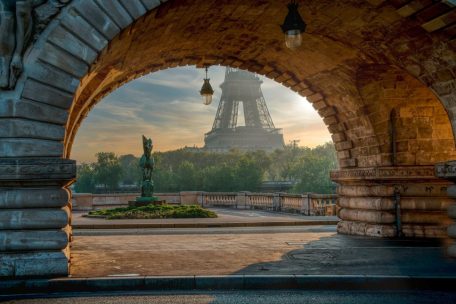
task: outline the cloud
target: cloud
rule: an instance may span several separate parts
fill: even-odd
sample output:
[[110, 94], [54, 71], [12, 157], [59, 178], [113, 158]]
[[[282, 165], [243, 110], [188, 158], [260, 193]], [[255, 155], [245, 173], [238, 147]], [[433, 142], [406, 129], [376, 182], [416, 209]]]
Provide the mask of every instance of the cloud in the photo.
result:
[[[219, 86], [224, 81], [225, 67], [211, 67], [208, 73], [215, 91], [213, 104], [207, 106], [203, 105], [199, 92], [204, 76], [204, 70], [191, 67], [183, 67], [165, 70], [150, 74], [126, 84], [109, 95], [94, 108], [83, 123], [76, 137], [71, 157], [79, 161], [93, 161], [95, 152], [104, 151], [110, 151], [120, 154], [132, 153], [137, 155], [141, 153], [141, 135], [144, 134], [153, 138], [155, 143], [155, 149], [162, 151], [170, 150], [186, 146], [204, 146], [204, 134], [211, 130], [221, 94]], [[262, 89], [272, 118], [277, 128], [283, 128], [285, 141], [300, 140], [301, 145], [314, 146], [331, 140], [330, 136], [319, 115], [305, 99], [287, 88], [265, 77], [260, 77], [263, 81]]]

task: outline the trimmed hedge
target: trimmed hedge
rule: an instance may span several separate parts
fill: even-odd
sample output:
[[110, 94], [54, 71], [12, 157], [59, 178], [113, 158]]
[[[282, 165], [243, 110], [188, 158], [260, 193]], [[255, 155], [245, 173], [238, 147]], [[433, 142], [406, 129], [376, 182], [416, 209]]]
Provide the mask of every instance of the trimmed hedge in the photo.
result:
[[130, 207], [90, 211], [87, 217], [102, 217], [108, 219], [153, 219], [176, 218], [216, 218], [217, 214], [212, 211], [205, 209], [198, 205], [168, 205], [170, 204], [158, 205], [150, 204], [150, 205], [139, 207]]

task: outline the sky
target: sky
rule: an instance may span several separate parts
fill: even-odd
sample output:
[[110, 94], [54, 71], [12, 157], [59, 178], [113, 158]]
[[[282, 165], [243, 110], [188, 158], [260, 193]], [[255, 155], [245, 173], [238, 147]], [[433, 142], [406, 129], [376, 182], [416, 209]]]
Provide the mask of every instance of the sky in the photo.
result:
[[[90, 162], [95, 160], [95, 152], [113, 152], [118, 155], [133, 154], [138, 156], [142, 154], [142, 143], [141, 134], [152, 138], [154, 143], [154, 151], [167, 151], [185, 147], [204, 147], [204, 134], [211, 130], [221, 95], [220, 85], [224, 79], [225, 67], [214, 66], [209, 69], [209, 76], [212, 86], [215, 91], [212, 105], [205, 106], [199, 93], [205, 73], [203, 69], [187, 66], [155, 72], [132, 81], [117, 89], [98, 103], [83, 122], [76, 136], [70, 157], [80, 162]], [[299, 145], [313, 147], [332, 140], [321, 118], [305, 98], [276, 82], [265, 77], [259, 76], [263, 81], [262, 90], [275, 127], [283, 129], [285, 143], [299, 139]]]

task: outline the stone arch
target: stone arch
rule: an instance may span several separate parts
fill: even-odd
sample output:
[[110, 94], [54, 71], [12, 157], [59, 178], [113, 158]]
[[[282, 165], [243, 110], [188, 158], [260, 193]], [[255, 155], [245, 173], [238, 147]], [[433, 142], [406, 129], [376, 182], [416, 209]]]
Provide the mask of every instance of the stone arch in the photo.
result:
[[[446, 197], [445, 190], [448, 183], [435, 178], [432, 162], [454, 158], [454, 139], [448, 138], [449, 122], [455, 129], [456, 100], [455, 49], [451, 7], [442, 2], [438, 8], [407, 6], [401, 1], [378, 0], [358, 1], [306, 1], [302, 6], [302, 15], [309, 25], [302, 47], [297, 52], [286, 49], [278, 26], [285, 13], [286, 0], [227, 1], [186, 0], [73, 0], [47, 27], [28, 51], [24, 63], [24, 72], [14, 92], [0, 92], [0, 120], [0, 185], [2, 189], [0, 207], [12, 209], [25, 216], [33, 209], [33, 218], [45, 220], [26, 222], [4, 222], [0, 228], [0, 251], [23, 251], [20, 257], [12, 253], [8, 258], [12, 276], [21, 275], [13, 269], [23, 269], [24, 274], [66, 274], [71, 230], [67, 191], [63, 196], [62, 187], [68, 186], [75, 177], [75, 163], [67, 158], [75, 132], [86, 114], [104, 96], [120, 85], [143, 74], [165, 68], [191, 64], [220, 64], [249, 70], [273, 79], [306, 97], [319, 112], [331, 133], [337, 149], [341, 169], [331, 175], [341, 186], [339, 204], [341, 221], [337, 231], [344, 233], [381, 236], [394, 236], [401, 232], [408, 236], [440, 236], [446, 228], [441, 222], [443, 212], [452, 201]], [[437, 116], [444, 120], [445, 154], [423, 163], [404, 160], [405, 166], [391, 166], [391, 146], [384, 117], [393, 107], [399, 114], [411, 108], [405, 101], [383, 105], [381, 98], [373, 100], [368, 88], [378, 72], [385, 77], [396, 75], [392, 80], [395, 88], [405, 82], [424, 92], [427, 100], [413, 101], [415, 106], [432, 104], [434, 111], [427, 129], [435, 127]], [[398, 230], [393, 194], [398, 191], [404, 202], [403, 231]], [[32, 242], [38, 236], [42, 241], [39, 245]], [[417, 129], [420, 122], [409, 121]], [[46, 265], [46, 269], [32, 266], [37, 264]], [[442, 118], [444, 111], [441, 102], [449, 117]], [[18, 237], [22, 243], [13, 242]], [[398, 116], [405, 121], [407, 116]]]
[[[146, 73], [169, 67], [191, 64], [199, 66], [206, 64], [219, 64], [242, 68], [264, 75], [277, 81], [308, 98], [319, 112], [333, 136], [342, 167], [357, 167], [358, 160], [350, 156], [354, 141], [347, 135], [350, 127], [343, 122], [345, 113], [339, 112], [337, 102], [327, 103], [326, 95], [332, 95], [335, 101], [336, 92], [326, 92], [317, 85], [313, 85], [300, 75], [299, 69], [292, 71], [287, 60], [276, 58], [272, 61], [256, 57], [256, 49], [250, 50], [244, 56], [236, 55], [237, 47], [233, 47], [222, 55], [217, 56], [219, 48], [196, 52], [192, 47], [182, 54], [169, 56], [173, 50], [185, 49], [188, 37], [184, 37], [179, 47], [171, 45], [166, 54], [161, 50], [155, 54], [158, 60], [135, 63], [135, 70], [120, 71], [118, 57], [125, 58], [125, 54], [117, 53], [118, 45], [127, 44], [131, 46], [141, 29], [136, 29], [147, 23], [150, 29], [160, 25], [161, 17], [156, 21], [160, 12], [145, 14], [144, 3], [137, 0], [133, 6], [137, 9], [105, 3], [109, 8], [103, 8], [95, 3], [90, 4], [76, 1], [65, 9], [56, 24], [52, 24], [39, 43], [40, 48], [33, 51], [29, 59], [29, 69], [21, 97], [28, 100], [51, 104], [65, 110], [69, 109], [69, 119], [66, 126], [64, 152], [52, 141], [59, 140], [63, 130], [54, 125], [54, 133], [45, 138], [40, 138], [42, 145], [52, 147], [53, 154], [48, 156], [68, 155], [76, 131], [83, 118], [99, 99], [123, 83]], [[309, 40], [319, 44], [331, 44], [333, 49], [338, 49], [345, 55], [332, 58], [326, 54], [321, 55], [309, 52], [310, 63], [318, 59], [324, 66], [339, 65], [341, 58], [350, 58], [358, 56], [357, 50], [347, 48], [342, 44], [318, 35], [309, 35]], [[338, 81], [340, 85], [334, 90], [341, 89], [345, 103], [345, 110], [356, 108], [348, 104], [361, 102], [357, 96], [351, 96], [354, 91], [344, 91], [342, 81]], [[272, 56], [278, 49], [287, 52], [283, 46], [281, 34], [264, 42], [263, 49], [272, 45]], [[364, 131], [371, 129], [369, 121], [359, 116], [353, 124], [359, 131], [360, 121]], [[249, 43], [248, 36], [242, 34], [233, 38], [232, 45]], [[341, 73], [341, 78], [347, 83], [352, 82], [351, 75]], [[54, 117], [33, 118], [39, 120], [53, 119], [52, 123], [62, 123]], [[364, 165], [377, 165], [376, 160], [358, 162]], [[165, 10], [171, 10], [175, 7], [179, 14], [182, 10], [176, 5], [170, 4]], [[370, 146], [375, 145], [375, 135], [370, 131]], [[138, 19], [133, 22], [127, 16], [135, 15]], [[236, 36], [235, 32], [226, 34], [228, 41], [231, 36]], [[308, 70], [312, 66], [307, 63], [303, 68]], [[81, 29], [77, 33], [72, 28]], [[28, 156], [24, 147], [24, 156]], [[328, 70], [327, 77], [332, 74]], [[331, 61], [331, 65], [324, 62]], [[152, 9], [156, 6], [148, 6]]]
[[[229, 59], [219, 58], [214, 56], [206, 57], [194, 57], [184, 57], [185, 64], [201, 67], [207, 64], [216, 65], [216, 64], [245, 69], [270, 78], [276, 81], [281, 80], [281, 84], [300, 94], [308, 99], [319, 113], [332, 135], [333, 139], [337, 144], [337, 149], [339, 152], [339, 158], [343, 167], [349, 167], [356, 163], [355, 159], [350, 162], [349, 149], [353, 148], [345, 132], [349, 131], [344, 126], [338, 123], [342, 120], [339, 116], [336, 108], [328, 103], [324, 93], [314, 90], [311, 85], [306, 81], [297, 81], [295, 77], [290, 77], [289, 73], [281, 71], [271, 67], [268, 73], [255, 68], [263, 66], [256, 61], [245, 61], [241, 59], [233, 57]], [[139, 71], [128, 74], [123, 78], [110, 83], [95, 93], [91, 92], [88, 96], [80, 97], [84, 95], [84, 87], [80, 86], [76, 93], [75, 100], [70, 111], [70, 116], [66, 126], [67, 130], [64, 145], [64, 149], [65, 157], [69, 157], [74, 137], [80, 125], [90, 110], [105, 96], [125, 83], [144, 75], [155, 71], [172, 67], [182, 66], [182, 60], [168, 61], [162, 65], [155, 64]], [[369, 124], [366, 120], [363, 124], [369, 128]], [[271, 75], [281, 75], [274, 79]], [[77, 108], [80, 102], [81, 107]]]
[[[193, 5], [180, 1], [108, 1], [100, 0], [93, 3], [85, 3], [81, 1], [74, 1], [47, 29], [28, 56], [24, 81], [18, 87], [22, 92], [21, 97], [41, 101], [44, 97], [32, 95], [34, 80], [52, 79], [52, 88], [61, 90], [52, 91], [54, 102], [63, 107], [68, 105], [68, 93], [72, 94], [79, 83], [79, 78], [87, 74], [89, 68], [101, 52], [109, 53], [112, 39], [117, 36], [122, 37], [130, 35], [149, 21], [152, 14], [147, 12], [158, 8], [154, 15], [155, 19], [163, 19], [173, 9], [177, 16], [184, 11], [183, 7]], [[332, 47], [337, 46], [343, 60], [331, 63], [337, 66], [348, 60], [350, 65], [356, 66], [368, 62], [391, 62], [397, 64], [430, 86], [444, 102], [452, 98], [451, 93], [454, 59], [452, 46], [447, 40], [448, 33], [439, 31], [437, 36], [430, 36], [423, 31], [415, 33], [414, 40], [404, 41], [402, 35], [395, 37], [390, 34], [385, 34], [385, 30], [379, 31], [383, 37], [395, 47], [388, 48], [386, 53], [384, 44], [376, 53], [370, 44], [356, 45], [357, 40], [342, 38], [339, 30], [329, 35], [329, 26], [324, 26], [319, 29], [312, 29], [307, 43], [323, 37], [322, 41]], [[302, 73], [292, 73], [284, 66], [269, 66], [255, 60], [250, 60], [248, 66], [237, 56], [227, 59], [237, 65], [268, 76], [288, 86], [305, 96], [313, 95], [310, 100], [318, 99], [323, 92], [318, 83], [314, 85], [312, 77], [303, 77]], [[391, 17], [382, 24], [378, 23], [366, 34], [369, 34], [383, 26], [393, 27], [404, 26], [408, 30], [416, 28], [417, 23], [401, 17], [407, 11], [406, 17], [412, 16], [407, 8], [394, 3], [389, 4], [384, 1], [369, 1], [365, 5], [357, 6], [346, 4], [353, 16], [365, 15], [385, 18], [386, 14]], [[143, 69], [150, 71], [160, 68], [186, 64], [192, 61], [191, 57], [180, 58], [166, 55], [165, 61]], [[253, 37], [242, 34], [238, 41], [246, 43], [258, 41], [261, 35], [254, 32], [260, 27], [254, 22], [246, 23], [245, 27]], [[259, 1], [254, 16], [268, 15], [266, 10], [271, 10], [275, 14], [278, 8], [283, 7], [282, 2], [274, 5], [265, 1]], [[416, 53], [411, 55], [406, 50], [417, 46], [417, 40], [422, 45], [427, 44], [425, 55], [430, 52], [434, 55], [427, 60], [419, 60]], [[223, 16], [227, 18], [242, 17], [247, 8], [238, 9], [234, 3]], [[308, 3], [305, 8], [310, 15], [317, 14], [322, 7], [328, 7], [327, 3]], [[279, 47], [281, 36], [276, 35], [260, 49], [269, 47], [282, 51], [288, 51]], [[199, 62], [216, 63], [221, 59], [207, 58], [198, 58]], [[203, 7], [202, 11], [214, 9], [215, 3], [209, 3], [197, 7]], [[123, 76], [122, 83], [141, 72], [140, 70]], [[425, 71], [437, 73], [444, 64], [446, 68], [435, 77], [428, 76]], [[193, 23], [188, 30], [200, 30], [205, 28]], [[322, 26], [319, 19], [306, 16], [318, 26]], [[426, 24], [422, 26], [430, 33], [436, 29]], [[335, 19], [344, 26], [344, 18], [340, 17]], [[58, 66], [58, 60], [67, 60], [64, 65]], [[243, 46], [233, 53], [244, 51], [247, 47]], [[432, 79], [440, 79], [439, 84], [433, 84]], [[330, 127], [334, 132], [343, 127]], [[271, 28], [271, 22], [266, 22], [269, 32]], [[429, 61], [436, 58], [440, 59], [437, 63]], [[227, 30], [221, 24], [217, 29]], [[52, 89], [44, 87], [46, 93]], [[319, 72], [316, 77], [323, 78]], [[364, 28], [359, 27], [357, 34]], [[95, 77], [103, 77], [99, 74]], [[309, 68], [308, 64], [304, 70]]]
[[393, 66], [385, 65], [371, 64], [362, 66], [357, 73], [357, 87], [362, 98], [367, 104], [364, 111], [369, 118], [379, 139], [381, 162], [383, 166], [430, 165], [445, 161], [456, 156], [454, 136], [449, 117], [443, 105], [433, 92], [422, 85], [417, 79]]
[[[309, 99], [317, 109], [333, 135], [342, 168], [374, 166], [382, 164], [379, 154], [380, 145], [370, 122], [362, 113], [363, 102], [352, 83], [357, 80], [352, 68], [374, 61], [387, 61], [367, 47], [361, 50], [349, 40], [329, 36], [324, 30], [308, 35], [307, 43], [330, 46], [333, 50], [319, 57], [306, 50], [303, 55], [320, 64], [326, 60], [330, 62], [322, 69], [312, 69], [308, 62], [300, 67], [305, 71], [310, 70], [314, 73], [308, 78], [299, 69], [294, 71], [274, 54], [277, 50], [287, 52], [282, 46], [280, 32], [262, 44], [260, 49], [267, 53], [267, 48], [276, 49], [270, 54], [273, 60], [266, 60], [257, 55], [259, 51], [242, 46], [239, 50], [233, 48], [231, 52], [222, 56], [217, 56], [218, 46], [204, 54], [195, 54], [194, 49], [186, 54], [173, 54], [157, 51], [156, 55], [164, 58], [139, 67], [134, 71], [121, 71], [110, 83], [106, 83], [114, 71], [119, 71], [119, 58], [106, 62], [96, 59], [112, 54], [116, 44], [128, 44], [133, 48], [132, 38], [142, 35], [146, 22], [149, 30], [159, 31], [157, 27], [167, 28], [163, 21], [171, 10], [179, 17], [189, 4], [178, 1], [160, 1], [99, 1], [92, 3], [74, 1], [48, 29], [32, 51], [28, 59], [23, 91], [21, 97], [29, 101], [47, 102], [67, 110], [77, 87], [76, 99], [89, 99], [84, 112], [79, 112], [77, 100], [71, 105], [69, 123], [66, 129], [63, 155], [67, 157], [80, 120], [97, 101], [116, 87], [142, 74], [164, 68], [190, 64], [223, 64], [247, 69], [274, 79]], [[244, 34], [228, 33], [224, 37], [228, 42], [242, 44], [257, 43], [262, 35], [254, 33], [259, 27], [251, 22], [245, 26], [252, 37]], [[256, 9], [262, 12], [267, 9], [272, 11], [283, 4], [273, 5], [265, 1]], [[193, 22], [182, 34], [185, 41], [189, 40], [187, 31], [203, 29]], [[49, 135], [49, 140], [58, 140], [63, 130], [53, 126], [54, 133]], [[41, 142], [45, 146], [52, 147], [58, 157], [61, 149], [53, 142]], [[61, 124], [65, 113], [52, 115], [51, 122]], [[319, 4], [309, 4], [308, 8], [312, 13], [319, 8]], [[377, 15], [391, 13], [389, 9], [381, 8]], [[355, 13], [366, 13], [369, 4]], [[406, 69], [417, 72], [418, 68], [407, 65]], [[234, 16], [230, 12], [221, 16], [226, 18]], [[49, 113], [57, 114], [55, 109], [48, 109]], [[218, 24], [225, 32], [228, 27]], [[212, 3], [203, 8], [214, 8]], [[339, 57], [335, 58], [333, 53], [340, 53]], [[100, 86], [88, 93], [93, 86]], [[335, 102], [328, 102], [328, 98], [333, 98]], [[186, 48], [185, 42], [178, 47]], [[121, 56], [120, 52], [110, 57]], [[444, 51], [438, 46], [439, 54]], [[74, 115], [79, 116], [74, 123]], [[235, 53], [247, 53], [240, 56]], [[343, 104], [335, 99], [343, 100]], [[49, 79], [53, 84], [46, 83]], [[236, 10], [235, 5], [230, 8]], [[171, 17], [169, 21], [176, 21]]]

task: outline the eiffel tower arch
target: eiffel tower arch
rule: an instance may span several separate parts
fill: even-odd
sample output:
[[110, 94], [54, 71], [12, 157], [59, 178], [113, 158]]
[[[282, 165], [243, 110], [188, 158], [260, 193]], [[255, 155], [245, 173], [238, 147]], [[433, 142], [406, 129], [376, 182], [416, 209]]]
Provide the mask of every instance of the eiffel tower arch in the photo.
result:
[[[244, 151], [251, 151], [258, 150], [273, 151], [277, 149], [283, 149], [284, 143], [282, 130], [275, 127], [266, 104], [261, 88], [262, 81], [255, 74], [237, 69], [233, 68], [227, 68], [225, 74], [225, 81], [221, 84], [222, 94], [211, 132], [205, 133], [205, 149], [210, 151], [219, 152], [226, 152], [232, 149], [238, 149]], [[239, 106], [243, 107], [245, 126], [238, 126]]]

